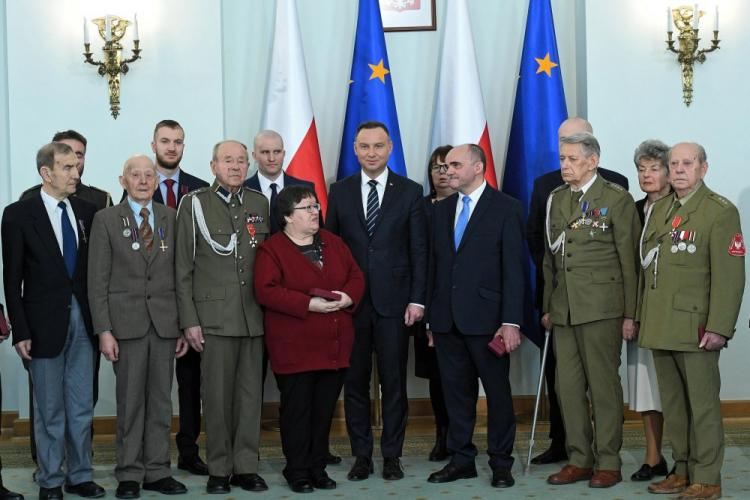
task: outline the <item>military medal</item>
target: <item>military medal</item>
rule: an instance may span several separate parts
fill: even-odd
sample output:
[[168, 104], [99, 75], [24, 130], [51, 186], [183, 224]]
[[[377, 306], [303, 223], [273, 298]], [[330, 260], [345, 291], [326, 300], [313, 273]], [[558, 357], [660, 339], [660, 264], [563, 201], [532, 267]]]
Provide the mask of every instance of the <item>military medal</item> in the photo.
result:
[[129, 238], [131, 235], [131, 231], [129, 228], [125, 228], [122, 233], [124, 237]]
[[250, 244], [252, 248], [256, 247], [258, 243], [256, 237], [256, 229], [252, 222], [248, 222], [246, 225], [247, 230], [249, 235], [250, 235]]
[[80, 235], [84, 243], [87, 243], [87, 239], [85, 229], [83, 222], [83, 220], [79, 219], [78, 218], [78, 222], [80, 230]]
[[165, 232], [162, 226], [158, 228], [158, 233], [161, 241], [159, 247], [163, 253], [168, 249], [168, 246], [164, 244], [166, 243], [164, 242], [165, 236]]
[[140, 249], [140, 245], [139, 242], [135, 241], [131, 244], [131, 248], [135, 251], [139, 250]]
[[694, 231], [692, 232], [691, 233], [690, 242], [687, 246], [687, 251], [692, 254], [696, 252], [697, 248], [695, 244], [694, 245], [695, 238], [696, 236]]

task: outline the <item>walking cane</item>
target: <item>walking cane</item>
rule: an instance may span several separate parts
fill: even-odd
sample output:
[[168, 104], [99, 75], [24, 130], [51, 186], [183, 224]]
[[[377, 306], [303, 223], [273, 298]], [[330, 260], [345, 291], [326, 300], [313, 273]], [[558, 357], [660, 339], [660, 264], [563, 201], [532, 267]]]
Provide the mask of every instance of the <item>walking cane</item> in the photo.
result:
[[544, 376], [550, 337], [550, 330], [545, 330], [545, 339], [543, 349], [539, 378], [534, 411], [532, 427], [529, 442], [529, 447], [527, 459], [524, 470], [524, 475], [528, 475], [530, 470], [537, 420], [543, 381], [544, 383]]

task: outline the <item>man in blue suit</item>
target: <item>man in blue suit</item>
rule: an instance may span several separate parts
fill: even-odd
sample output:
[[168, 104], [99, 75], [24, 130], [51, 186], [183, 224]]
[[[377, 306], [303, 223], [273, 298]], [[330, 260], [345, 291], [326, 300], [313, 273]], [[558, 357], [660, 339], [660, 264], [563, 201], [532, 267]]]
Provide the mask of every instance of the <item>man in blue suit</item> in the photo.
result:
[[515, 483], [510, 471], [513, 463], [512, 450], [516, 430], [509, 376], [509, 355], [497, 357], [488, 348], [488, 344], [499, 337], [507, 353], [515, 350], [521, 343], [520, 325], [523, 315], [523, 263], [524, 259], [522, 210], [519, 202], [487, 185], [484, 176], [486, 162], [483, 150], [475, 143], [452, 148], [446, 158], [450, 187], [458, 191], [435, 206], [430, 264], [431, 292], [428, 302], [428, 321], [438, 360], [451, 425], [448, 432], [448, 447], [454, 456], [445, 467], [429, 476], [428, 482], [441, 483], [477, 476], [475, 461], [477, 449], [472, 442], [478, 393], [477, 378], [481, 379], [486, 396], [488, 412], [488, 452], [493, 473], [491, 484], [495, 487], [510, 487]]

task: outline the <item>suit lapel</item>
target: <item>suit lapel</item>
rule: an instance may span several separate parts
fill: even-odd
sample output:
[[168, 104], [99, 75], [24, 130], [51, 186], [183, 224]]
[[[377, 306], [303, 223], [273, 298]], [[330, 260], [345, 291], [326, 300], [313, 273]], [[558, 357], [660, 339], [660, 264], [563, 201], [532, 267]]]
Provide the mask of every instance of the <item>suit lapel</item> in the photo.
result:
[[[373, 235], [377, 232], [383, 218], [387, 211], [397, 202], [393, 201], [398, 199], [398, 192], [400, 188], [400, 179], [396, 178], [398, 174], [394, 174], [389, 168], [389, 173], [384, 188], [384, 192], [383, 199], [380, 205], [380, 212], [375, 223], [373, 231]], [[361, 196], [361, 188], [359, 191]]]
[[455, 239], [455, 224], [454, 224], [456, 213], [457, 202], [459, 194], [455, 192], [454, 194], [446, 198], [440, 202], [441, 204], [445, 203], [445, 209], [447, 213], [446, 222], [448, 234], [450, 235], [450, 247], [453, 253], [456, 254]]
[[352, 185], [346, 187], [350, 192], [350, 194], [354, 208], [360, 219], [363, 230], [366, 232], [366, 222], [362, 197], [362, 189], [361, 185], [362, 181], [362, 175], [361, 171], [349, 177], [350, 181]]
[[[681, 217], [680, 223], [678, 227], [683, 225], [689, 221], [690, 217], [698, 208], [702, 200], [706, 196], [708, 189], [703, 183], [689, 200], [686, 206], [680, 206], [675, 214]], [[671, 221], [668, 221], [671, 229]]]
[[31, 214], [34, 220], [33, 224], [36, 231], [44, 245], [52, 256], [57, 260], [59, 269], [65, 269], [65, 262], [54, 232], [52, 225], [45, 207], [40, 195], [35, 197], [32, 205]]
[[[490, 205], [490, 197], [492, 196], [491, 187], [486, 185], [468, 221], [457, 250], [460, 251], [468, 240], [473, 230], [480, 224], [479, 220]], [[456, 205], [454, 206], [454, 218], [455, 216]]]

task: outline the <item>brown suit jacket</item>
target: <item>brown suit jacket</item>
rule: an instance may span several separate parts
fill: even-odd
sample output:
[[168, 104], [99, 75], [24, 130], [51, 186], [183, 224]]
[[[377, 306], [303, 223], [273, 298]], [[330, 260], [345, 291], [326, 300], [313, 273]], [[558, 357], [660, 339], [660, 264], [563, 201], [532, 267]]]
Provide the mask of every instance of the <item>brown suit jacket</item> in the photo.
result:
[[131, 232], [138, 235], [138, 228], [132, 211], [126, 199], [118, 205], [99, 211], [94, 218], [90, 241], [89, 276], [89, 298], [95, 334], [110, 330], [117, 339], [133, 339], [145, 337], [152, 323], [160, 338], [178, 338], [181, 333], [178, 327], [177, 305], [174, 276], [175, 210], [158, 203], [152, 203], [154, 214], [154, 246], [149, 252], [140, 240], [140, 248], [134, 251], [132, 235], [125, 236], [126, 221]]

